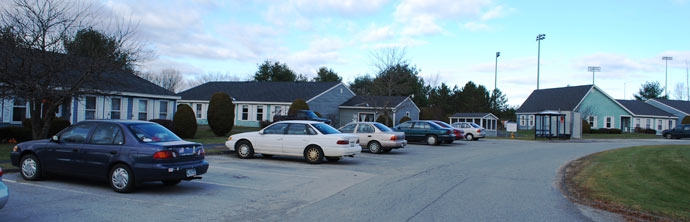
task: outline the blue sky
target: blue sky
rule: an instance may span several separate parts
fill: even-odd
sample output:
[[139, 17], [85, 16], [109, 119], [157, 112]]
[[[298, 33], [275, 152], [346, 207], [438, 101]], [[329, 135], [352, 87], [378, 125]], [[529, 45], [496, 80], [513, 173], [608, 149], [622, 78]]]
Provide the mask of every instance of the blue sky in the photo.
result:
[[690, 4], [689, 0], [629, 1], [513, 1], [479, 0], [300, 0], [214, 1], [210, 0], [176, 1], [113, 0], [104, 2], [103, 9], [138, 23], [136, 37], [156, 53], [155, 58], [142, 64], [141, 70], [157, 72], [167, 68], [177, 69], [188, 78], [207, 73], [231, 74], [237, 80], [250, 80], [258, 65], [266, 60], [278, 61], [286, 64], [297, 73], [313, 78], [319, 67], [326, 66], [341, 75], [345, 83], [352, 82], [355, 77], [365, 75], [375, 76], [376, 70], [371, 64], [370, 53], [391, 47], [404, 48], [409, 62], [421, 70], [420, 76], [433, 85], [463, 86], [469, 81], [494, 89], [495, 53], [499, 50], [497, 87], [507, 96], [509, 105], [520, 105], [537, 86], [537, 34], [547, 35], [541, 42], [539, 89], [592, 84], [592, 73], [587, 71], [587, 66], [599, 66], [602, 71], [595, 73], [595, 84], [615, 99], [631, 99], [645, 81], [658, 81], [664, 88], [666, 63], [661, 56], [672, 56], [674, 60], [668, 61], [668, 92], [672, 99], [678, 98], [677, 84], [686, 86], [687, 70], [690, 65]]

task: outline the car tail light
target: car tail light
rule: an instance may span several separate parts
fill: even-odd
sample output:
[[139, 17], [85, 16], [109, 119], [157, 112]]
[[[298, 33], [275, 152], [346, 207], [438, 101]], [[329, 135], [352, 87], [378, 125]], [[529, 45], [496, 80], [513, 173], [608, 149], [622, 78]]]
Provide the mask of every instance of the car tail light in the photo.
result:
[[1, 167], [0, 169], [0, 177], [4, 176], [3, 175], [3, 171]]
[[339, 140], [338, 139], [337, 144], [341, 145], [345, 145], [349, 144], [349, 140]]
[[481, 133], [481, 129], [477, 129], [477, 133]]
[[168, 150], [162, 150], [164, 151], [159, 151], [155, 153], [154, 152], [153, 158], [156, 159], [168, 159], [177, 157], [177, 155], [175, 152]]
[[389, 138], [391, 139], [389, 140], [394, 141], [398, 139], [396, 135], [394, 135]]

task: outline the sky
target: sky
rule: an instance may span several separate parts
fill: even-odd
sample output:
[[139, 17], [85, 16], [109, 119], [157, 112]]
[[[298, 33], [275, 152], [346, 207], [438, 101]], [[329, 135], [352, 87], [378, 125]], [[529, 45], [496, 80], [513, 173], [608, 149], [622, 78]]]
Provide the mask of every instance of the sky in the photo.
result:
[[[251, 80], [259, 65], [267, 60], [283, 63], [298, 74], [313, 78], [320, 67], [327, 67], [341, 76], [347, 85], [360, 75], [375, 77], [377, 69], [372, 65], [372, 54], [390, 48], [403, 49], [408, 62], [420, 70], [419, 76], [434, 87], [442, 84], [462, 88], [469, 80], [492, 91], [495, 84], [507, 97], [509, 106], [519, 106], [538, 85], [540, 89], [594, 84], [614, 99], [632, 99], [644, 83], [658, 81], [662, 87], [667, 86], [670, 99], [678, 99], [677, 84], [682, 84], [683, 100], [687, 98], [688, 69], [690, 65], [690, 0], [622, 0], [538, 1], [466, 0], [235, 0], [222, 1], [205, 0], [101, 0], [102, 11], [136, 23], [136, 38], [156, 55], [139, 66], [139, 70], [155, 72], [165, 69], [177, 69], [188, 79], [201, 74], [216, 73], [232, 75], [234, 80]], [[591, 73], [588, 66], [600, 67], [600, 72]], [[538, 34], [546, 34], [543, 40], [535, 41]], [[661, 60], [667, 55], [673, 60]]]

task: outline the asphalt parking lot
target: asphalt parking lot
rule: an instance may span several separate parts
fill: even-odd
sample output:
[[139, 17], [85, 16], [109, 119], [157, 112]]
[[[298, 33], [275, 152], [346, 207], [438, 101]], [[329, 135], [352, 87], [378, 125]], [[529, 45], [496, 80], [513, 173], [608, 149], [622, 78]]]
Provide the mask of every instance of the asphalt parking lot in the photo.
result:
[[24, 181], [17, 172], [5, 173], [4, 180], [11, 192], [10, 200], [0, 214], [1, 221], [319, 221], [323, 220], [338, 221], [562, 221], [617, 220], [615, 216], [578, 206], [568, 201], [559, 190], [558, 169], [569, 161], [594, 152], [627, 146], [671, 143], [690, 144], [690, 140], [603, 140], [570, 142], [522, 141], [487, 139], [478, 141], [457, 141], [451, 145], [431, 146], [413, 143], [404, 149], [394, 150], [387, 154], [373, 154], [364, 152], [353, 158], [344, 158], [340, 162], [312, 165], [299, 158], [284, 157], [240, 159], [232, 155], [207, 156], [211, 166], [202, 180], [184, 181], [175, 187], [167, 187], [159, 183], [147, 183], [131, 194], [114, 193], [105, 181], [90, 181], [77, 178], [52, 177], [43, 181]]

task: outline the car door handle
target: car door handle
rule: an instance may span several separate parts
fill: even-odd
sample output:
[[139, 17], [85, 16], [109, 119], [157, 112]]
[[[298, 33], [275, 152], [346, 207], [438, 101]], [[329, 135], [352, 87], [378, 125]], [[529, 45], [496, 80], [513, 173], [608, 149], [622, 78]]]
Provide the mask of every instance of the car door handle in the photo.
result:
[[372, 137], [372, 135], [368, 135], [367, 137]]

